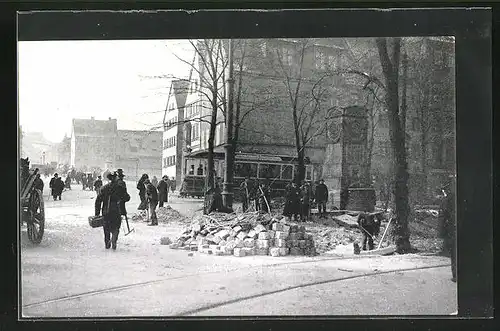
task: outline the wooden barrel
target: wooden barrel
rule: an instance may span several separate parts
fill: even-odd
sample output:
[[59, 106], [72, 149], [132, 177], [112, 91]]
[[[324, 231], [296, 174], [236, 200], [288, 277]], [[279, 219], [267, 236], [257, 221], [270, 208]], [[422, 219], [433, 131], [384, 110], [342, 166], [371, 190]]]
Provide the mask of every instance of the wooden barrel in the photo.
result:
[[347, 205], [346, 209], [356, 211], [373, 212], [375, 208], [376, 201], [376, 197], [374, 188], [349, 188], [348, 190], [349, 192]]

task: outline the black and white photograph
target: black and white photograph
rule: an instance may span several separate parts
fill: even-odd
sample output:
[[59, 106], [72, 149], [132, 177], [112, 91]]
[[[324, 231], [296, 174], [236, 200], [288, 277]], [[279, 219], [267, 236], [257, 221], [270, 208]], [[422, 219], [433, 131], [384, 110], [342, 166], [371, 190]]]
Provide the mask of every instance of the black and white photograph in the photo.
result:
[[451, 35], [428, 36], [204, 38], [168, 39], [44, 40], [18, 41], [18, 99], [20, 198], [19, 246], [20, 262], [20, 318], [81, 318], [267, 316], [451, 316], [458, 314], [456, 216], [456, 95], [455, 37]]

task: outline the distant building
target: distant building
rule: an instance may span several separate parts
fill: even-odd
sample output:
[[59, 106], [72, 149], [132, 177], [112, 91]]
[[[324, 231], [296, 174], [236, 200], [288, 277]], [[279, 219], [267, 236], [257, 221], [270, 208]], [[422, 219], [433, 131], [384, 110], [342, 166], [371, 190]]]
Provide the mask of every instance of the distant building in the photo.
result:
[[93, 117], [90, 119], [73, 119], [71, 138], [71, 166], [77, 169], [103, 168], [106, 161], [110, 161], [114, 163], [116, 158], [117, 134], [117, 120], [110, 118], [107, 120], [97, 120]]
[[184, 133], [185, 127], [191, 127], [190, 123], [183, 124], [184, 117], [186, 98], [188, 91], [188, 82], [180, 80], [174, 80], [171, 85], [169, 92], [168, 100], [163, 121], [164, 123], [162, 159], [162, 175], [166, 175], [170, 178], [174, 177], [179, 188], [182, 175], [182, 160], [184, 141]]
[[162, 131], [157, 131], [117, 130], [117, 145], [116, 156], [113, 168], [122, 168], [125, 174], [128, 179], [138, 179], [144, 173], [148, 174], [151, 179], [154, 175], [159, 178], [162, 173], [161, 153], [162, 147]]

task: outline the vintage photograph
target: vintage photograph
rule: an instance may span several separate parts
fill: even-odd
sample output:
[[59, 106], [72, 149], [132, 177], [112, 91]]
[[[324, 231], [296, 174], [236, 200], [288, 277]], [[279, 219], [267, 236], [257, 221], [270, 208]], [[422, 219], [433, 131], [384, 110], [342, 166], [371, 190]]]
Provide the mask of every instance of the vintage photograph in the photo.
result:
[[452, 315], [457, 313], [457, 292], [455, 192], [456, 172], [455, 39], [452, 35], [411, 37], [196, 39], [18, 41], [20, 185], [20, 312], [26, 318], [241, 316], [275, 316]]

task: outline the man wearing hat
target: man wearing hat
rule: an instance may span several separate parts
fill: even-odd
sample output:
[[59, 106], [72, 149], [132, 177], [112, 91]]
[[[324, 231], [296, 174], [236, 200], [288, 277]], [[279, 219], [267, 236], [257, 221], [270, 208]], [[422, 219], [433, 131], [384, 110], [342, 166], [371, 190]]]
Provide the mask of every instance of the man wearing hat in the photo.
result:
[[158, 183], [157, 190], [158, 188], [159, 202], [159, 208], [163, 207], [164, 203], [164, 202], [168, 202], [169, 180], [167, 175], [164, 175], [160, 181]]
[[315, 193], [315, 197], [318, 207], [319, 217], [321, 218], [326, 217], [325, 212], [326, 214], [326, 204], [328, 200], [328, 189], [326, 185], [324, 184], [324, 180], [320, 179], [319, 183], [316, 188]]
[[97, 195], [98, 195], [103, 185], [102, 179], [101, 175], [98, 175], [96, 180], [93, 185]]
[[156, 207], [158, 204], [158, 193], [156, 188], [151, 182], [148, 177], [148, 179], [145, 179], [144, 183], [146, 187], [146, 193], [148, 204], [149, 204], [150, 216], [151, 223], [147, 225], [153, 226], [157, 226], [158, 222], [156, 212]]
[[111, 181], [102, 187], [95, 201], [95, 215], [99, 216], [102, 208], [105, 248], [107, 249], [111, 248], [116, 251], [118, 237], [121, 224], [120, 208], [119, 205], [121, 201], [125, 201], [127, 198], [127, 191], [120, 185], [117, 182], [118, 177], [116, 172], [107, 174], [107, 179]]

